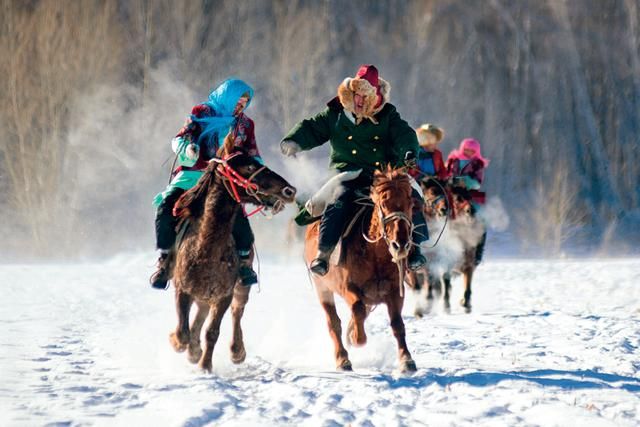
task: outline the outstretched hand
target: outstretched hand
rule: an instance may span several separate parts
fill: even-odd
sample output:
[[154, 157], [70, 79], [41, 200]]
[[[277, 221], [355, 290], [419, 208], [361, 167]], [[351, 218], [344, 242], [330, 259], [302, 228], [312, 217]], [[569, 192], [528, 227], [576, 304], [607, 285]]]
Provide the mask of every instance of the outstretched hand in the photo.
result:
[[283, 140], [280, 144], [281, 153], [289, 157], [296, 157], [296, 153], [300, 152], [301, 151], [301, 147], [295, 141], [289, 140]]

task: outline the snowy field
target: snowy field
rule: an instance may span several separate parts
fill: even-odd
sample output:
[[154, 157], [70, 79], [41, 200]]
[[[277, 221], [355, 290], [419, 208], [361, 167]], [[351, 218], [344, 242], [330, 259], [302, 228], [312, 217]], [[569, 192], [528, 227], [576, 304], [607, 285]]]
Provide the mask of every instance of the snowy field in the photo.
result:
[[[205, 375], [169, 347], [168, 332], [176, 326], [172, 292], [150, 290], [146, 280], [152, 269], [153, 255], [117, 259], [105, 264], [0, 266], [0, 283], [4, 293], [0, 299], [0, 426], [71, 425], [174, 426], [229, 425], [358, 425], [494, 426], [498, 425], [617, 426], [640, 426], [640, 259], [627, 260], [539, 261], [489, 261], [477, 270], [471, 315], [456, 305], [448, 315], [439, 310], [421, 319], [413, 318], [413, 296], [405, 302], [407, 341], [419, 368], [414, 376], [397, 374], [395, 344], [383, 306], [374, 311], [367, 323], [369, 342], [365, 348], [349, 350], [355, 373], [335, 373], [332, 348], [322, 312], [299, 257], [287, 264], [263, 261], [261, 292], [253, 292], [244, 319], [247, 362], [237, 367], [229, 361], [230, 324], [227, 317], [214, 356], [214, 373]], [[462, 283], [454, 281], [452, 302], [460, 299]], [[346, 326], [346, 306], [340, 305], [339, 312]]]

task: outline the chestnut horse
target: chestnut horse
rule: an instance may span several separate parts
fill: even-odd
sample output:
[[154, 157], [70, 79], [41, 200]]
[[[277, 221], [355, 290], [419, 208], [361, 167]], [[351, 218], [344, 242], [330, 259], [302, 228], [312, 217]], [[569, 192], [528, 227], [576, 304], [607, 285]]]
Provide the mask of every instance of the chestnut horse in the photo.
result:
[[462, 275], [464, 287], [464, 293], [460, 303], [468, 314], [471, 310], [471, 287], [473, 276], [476, 266], [476, 247], [484, 231], [484, 226], [476, 217], [469, 193], [465, 189], [448, 185], [443, 187], [428, 184], [424, 187], [425, 199], [425, 213], [430, 230], [448, 227], [440, 245], [426, 250], [428, 262], [426, 270], [423, 274], [410, 272], [407, 277], [407, 284], [419, 294], [422, 288], [426, 286], [426, 310], [422, 308], [418, 297], [416, 303], [414, 314], [418, 317], [431, 310], [435, 294], [443, 293], [443, 302], [445, 311], [450, 312], [450, 302], [451, 280], [455, 275]]
[[[385, 173], [376, 170], [370, 192], [370, 196], [373, 207], [368, 233], [354, 232], [345, 238], [342, 248], [345, 252], [342, 263], [332, 266], [325, 276], [312, 275], [319, 300], [326, 314], [330, 336], [334, 342], [336, 366], [340, 370], [351, 371], [352, 366], [341, 338], [341, 322], [336, 310], [334, 293], [340, 295], [350, 307], [352, 315], [346, 334], [347, 341], [356, 346], [364, 346], [367, 340], [364, 325], [365, 320], [375, 305], [386, 304], [392, 330], [397, 341], [400, 367], [401, 371], [416, 371], [416, 366], [407, 347], [405, 339], [405, 329], [401, 313], [404, 299], [403, 286], [406, 259], [411, 247], [411, 234], [413, 227], [411, 220], [412, 201], [410, 181], [405, 171], [388, 169]], [[319, 223], [315, 222], [307, 228], [305, 246], [305, 259], [308, 265], [315, 256], [318, 246]], [[361, 227], [353, 227], [359, 231]]]
[[[248, 299], [250, 288], [242, 285], [238, 279], [239, 260], [236, 253], [232, 232], [235, 216], [244, 214], [241, 204], [249, 202], [277, 210], [285, 204], [294, 201], [295, 189], [288, 182], [240, 149], [234, 149], [231, 138], [227, 137], [219, 159], [212, 160], [197, 185], [183, 195], [176, 204], [175, 213], [191, 222], [177, 250], [173, 277], [178, 323], [174, 332], [170, 334], [170, 343], [177, 352], [188, 350], [188, 360], [211, 372], [213, 350], [217, 340], [222, 319], [230, 305], [232, 310], [233, 335], [231, 345], [231, 359], [233, 363], [242, 363], [246, 356], [240, 322]], [[204, 354], [200, 345], [200, 332], [208, 314], [211, 319], [207, 327]], [[193, 322], [189, 326], [189, 311], [194, 302], [198, 309]]]

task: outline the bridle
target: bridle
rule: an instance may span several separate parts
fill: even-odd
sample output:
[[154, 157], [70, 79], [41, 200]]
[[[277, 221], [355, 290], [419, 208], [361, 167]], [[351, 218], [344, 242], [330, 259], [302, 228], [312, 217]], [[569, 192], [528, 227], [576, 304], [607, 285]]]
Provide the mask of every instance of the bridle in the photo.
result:
[[[243, 153], [236, 152], [228, 155], [221, 159], [215, 158], [211, 160], [219, 165], [215, 172], [222, 177], [225, 187], [231, 196], [237, 203], [242, 204], [238, 191], [238, 187], [243, 188], [247, 194], [255, 198], [258, 203], [258, 207], [249, 213], [245, 212], [245, 216], [248, 217], [262, 211], [265, 207], [265, 202], [261, 199], [260, 195], [266, 195], [268, 194], [260, 190], [260, 186], [253, 181], [263, 171], [268, 168], [265, 165], [257, 169], [250, 177], [246, 178], [239, 174], [234, 168], [229, 165], [228, 161]], [[283, 202], [278, 199], [276, 205]], [[273, 207], [275, 211], [276, 206]]]

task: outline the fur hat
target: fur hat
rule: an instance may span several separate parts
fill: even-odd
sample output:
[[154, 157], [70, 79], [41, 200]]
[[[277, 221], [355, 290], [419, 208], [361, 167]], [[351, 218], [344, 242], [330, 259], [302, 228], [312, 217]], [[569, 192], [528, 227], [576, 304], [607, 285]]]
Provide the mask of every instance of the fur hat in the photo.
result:
[[[362, 65], [354, 78], [348, 77], [338, 86], [338, 98], [344, 109], [353, 113], [356, 115], [356, 125], [366, 118], [376, 124], [378, 123], [374, 116], [383, 109], [384, 105], [389, 102], [390, 92], [390, 86], [388, 82], [379, 77], [378, 71], [376, 67], [372, 65]], [[363, 114], [355, 114], [354, 96], [356, 93], [362, 95], [365, 102]]]
[[432, 124], [424, 124], [419, 127], [416, 131], [418, 137], [419, 145], [423, 145], [424, 142], [428, 133], [434, 135], [436, 139], [436, 143], [440, 143], [444, 137], [445, 133], [442, 129]]

